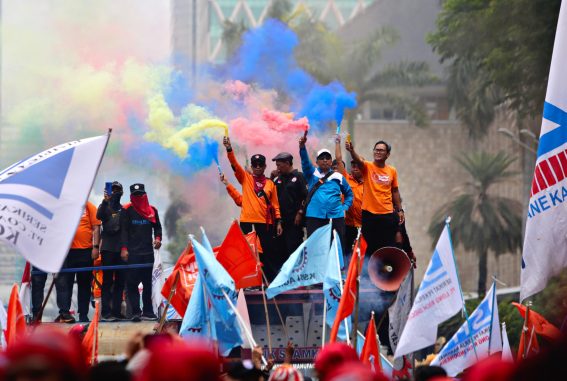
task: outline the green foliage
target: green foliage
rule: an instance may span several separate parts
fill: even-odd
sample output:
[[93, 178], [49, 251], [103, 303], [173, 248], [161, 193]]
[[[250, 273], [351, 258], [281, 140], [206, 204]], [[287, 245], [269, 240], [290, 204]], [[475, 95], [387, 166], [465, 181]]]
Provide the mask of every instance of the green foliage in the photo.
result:
[[559, 275], [551, 279], [544, 290], [536, 295], [533, 299], [533, 309], [539, 313], [558, 328], [560, 328], [564, 318], [566, 317], [567, 309], [567, 270], [563, 270]]
[[485, 134], [487, 125], [493, 120], [493, 106], [505, 103], [521, 116], [539, 114], [543, 103], [561, 0], [448, 0], [443, 2], [443, 9], [437, 20], [437, 31], [428, 36], [428, 41], [444, 61], [449, 61], [449, 90], [459, 117], [467, 126], [473, 137], [479, 137]]
[[486, 261], [489, 249], [497, 255], [504, 253], [518, 251], [521, 246], [521, 204], [515, 200], [494, 195], [489, 192], [492, 185], [505, 181], [517, 174], [507, 169], [514, 160], [501, 151], [495, 155], [484, 152], [465, 155], [457, 159], [463, 168], [469, 173], [470, 177], [459, 194], [440, 208], [435, 214], [430, 224], [428, 232], [435, 242], [443, 229], [445, 218], [451, 216], [451, 228], [452, 238], [455, 246], [461, 245], [465, 250], [476, 252], [479, 258], [479, 281], [478, 292], [482, 297], [486, 290]]

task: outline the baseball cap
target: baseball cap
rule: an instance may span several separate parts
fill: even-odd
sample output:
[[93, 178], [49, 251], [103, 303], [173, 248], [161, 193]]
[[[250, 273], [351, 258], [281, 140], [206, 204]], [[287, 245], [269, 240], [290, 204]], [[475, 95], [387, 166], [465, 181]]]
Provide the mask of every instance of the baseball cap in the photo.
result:
[[317, 154], [316, 158], [319, 159], [322, 155], [326, 154], [330, 157], [332, 158], [332, 154], [331, 154], [330, 150], [326, 149], [322, 149], [318, 151]]

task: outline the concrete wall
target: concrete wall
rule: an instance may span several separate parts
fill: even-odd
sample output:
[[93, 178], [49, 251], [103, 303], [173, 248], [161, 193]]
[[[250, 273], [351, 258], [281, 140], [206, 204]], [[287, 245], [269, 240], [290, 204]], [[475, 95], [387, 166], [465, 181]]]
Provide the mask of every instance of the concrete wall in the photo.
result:
[[[492, 152], [504, 151], [519, 158], [519, 147], [508, 137], [497, 132], [497, 128], [509, 124], [502, 115], [493, 125], [486, 139], [476, 143], [469, 139], [467, 131], [457, 121], [447, 122], [432, 122], [428, 127], [419, 128], [405, 122], [357, 121], [353, 138], [358, 152], [367, 158], [371, 158], [374, 143], [379, 140], [385, 140], [393, 146], [389, 163], [397, 168], [399, 174], [400, 188], [407, 221], [407, 228], [414, 251], [418, 259], [417, 281], [421, 281], [432, 254], [432, 239], [427, 235], [427, 230], [433, 216], [440, 207], [458, 193], [459, 189], [470, 177], [454, 158], [479, 148]], [[520, 262], [520, 254], [505, 254], [496, 258], [491, 252], [488, 263], [488, 276], [494, 275], [511, 287], [519, 285]], [[460, 247], [456, 247], [455, 252], [464, 292], [477, 291], [478, 270], [477, 259], [474, 253], [466, 252]], [[512, 181], [495, 186], [491, 191], [521, 201], [521, 176], [517, 175]], [[519, 159], [512, 165], [511, 170], [520, 171]]]

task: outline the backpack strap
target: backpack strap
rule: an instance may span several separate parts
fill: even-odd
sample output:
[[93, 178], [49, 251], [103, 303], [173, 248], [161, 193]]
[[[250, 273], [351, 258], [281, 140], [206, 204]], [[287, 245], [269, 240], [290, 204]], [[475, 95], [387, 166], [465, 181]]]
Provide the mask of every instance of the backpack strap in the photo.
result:
[[308, 205], [316, 191], [318, 190], [321, 185], [323, 185], [334, 172], [333, 170], [330, 170], [326, 175], [319, 179], [317, 183], [313, 186], [306, 197], [304, 209], [306, 210]]

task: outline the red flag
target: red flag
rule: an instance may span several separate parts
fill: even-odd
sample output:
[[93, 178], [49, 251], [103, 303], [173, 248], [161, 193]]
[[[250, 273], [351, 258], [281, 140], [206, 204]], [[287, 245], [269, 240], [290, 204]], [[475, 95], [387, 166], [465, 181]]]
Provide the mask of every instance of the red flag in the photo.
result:
[[[366, 242], [361, 235], [360, 239], [356, 241], [353, 250], [353, 254], [349, 266], [343, 292], [339, 304], [330, 335], [330, 343], [335, 342], [337, 337], [340, 324], [343, 320], [352, 314], [355, 306], [357, 282], [360, 270], [359, 262], [362, 263], [362, 259], [366, 250]], [[361, 249], [359, 251], [359, 245]]]
[[[553, 325], [546, 320], [543, 316], [531, 309], [530, 308], [527, 325], [530, 333], [533, 326], [536, 334], [538, 334], [544, 337], [549, 340], [554, 340], [560, 337], [560, 331]], [[526, 306], [515, 302], [511, 302], [518, 310], [523, 318], [525, 319], [526, 313]]]
[[[518, 349], [517, 357], [517, 361], [520, 361], [524, 359], [532, 356], [539, 353], [540, 349], [534, 327], [529, 325], [527, 326], [523, 326], [519, 344]], [[532, 313], [530, 309], [530, 315]], [[526, 353], [524, 358], [524, 352]]]
[[168, 299], [176, 277], [179, 273], [179, 280], [176, 285], [174, 294], [171, 299], [170, 303], [180, 316], [184, 316], [195, 283], [198, 275], [198, 271], [194, 253], [190, 244], [189, 243], [178, 259], [171, 274], [164, 283], [161, 293], [166, 299]]
[[240, 289], [248, 287], [259, 286], [262, 284], [262, 274], [259, 262], [251, 248], [247, 240], [244, 236], [237, 222], [233, 221], [225, 238], [218, 250], [217, 259], [235, 281], [236, 288]]
[[376, 328], [374, 318], [374, 313], [372, 313], [371, 319], [368, 325], [366, 332], [365, 342], [360, 355], [362, 363], [371, 365], [371, 366], [375, 372], [381, 372], [381, 359], [379, 349], [379, 343], [376, 332]]
[[22, 306], [20, 302], [18, 288], [17, 284], [14, 284], [11, 291], [8, 307], [7, 316], [7, 325], [5, 332], [6, 342], [8, 346], [14, 343], [17, 339], [25, 334], [26, 330], [26, 324]]
[[409, 380], [411, 379], [412, 365], [409, 360], [406, 356], [402, 356], [403, 364], [401, 368], [396, 370], [395, 366], [393, 367], [392, 374], [392, 379], [395, 380], [401, 380], [405, 379]]
[[84, 351], [87, 355], [86, 362], [87, 365], [93, 365], [97, 363], [98, 353], [98, 348], [99, 342], [98, 338], [99, 334], [98, 328], [99, 322], [99, 311], [100, 305], [99, 301], [96, 301], [95, 306], [95, 310], [92, 322], [90, 324], [87, 331], [83, 337], [82, 344]]
[[252, 250], [252, 251], [257, 258], [260, 253], [264, 253], [260, 243], [259, 237], [258, 237], [256, 232], [254, 231], [253, 231], [245, 235], [245, 237]]
[[20, 287], [19, 296], [21, 304], [23, 309], [24, 315], [31, 315], [30, 309], [31, 301], [31, 266], [29, 262], [26, 263], [22, 276]]

